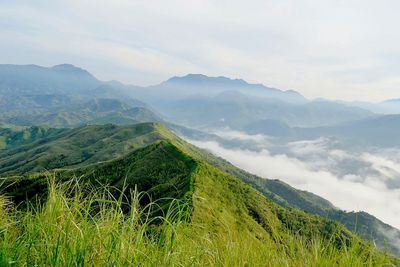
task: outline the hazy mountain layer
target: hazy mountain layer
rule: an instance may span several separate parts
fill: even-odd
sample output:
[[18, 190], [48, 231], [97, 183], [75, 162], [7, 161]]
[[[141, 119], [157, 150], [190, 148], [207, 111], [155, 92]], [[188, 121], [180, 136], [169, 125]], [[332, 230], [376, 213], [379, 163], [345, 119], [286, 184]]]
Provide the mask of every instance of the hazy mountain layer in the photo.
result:
[[381, 147], [385, 148], [396, 147], [400, 147], [400, 142], [398, 137], [400, 133], [400, 115], [377, 115], [367, 118], [339, 124], [333, 126], [315, 127], [292, 127], [280, 120], [260, 120], [252, 122], [241, 128], [242, 131], [251, 134], [262, 134], [286, 140], [311, 140], [323, 137], [332, 137], [337, 139], [344, 146], [356, 148], [369, 147]]
[[[64, 127], [78, 125], [101, 117], [96, 113], [116, 111], [122, 107], [147, 107], [136, 98], [150, 104], [153, 109], [162, 113], [172, 122], [179, 123], [194, 127], [222, 127], [226, 126], [237, 129], [249, 123], [267, 119], [280, 120], [292, 126], [318, 126], [334, 124], [368, 117], [374, 114], [364, 109], [351, 107], [346, 104], [324, 101], [309, 101], [297, 92], [290, 90], [286, 91], [267, 87], [261, 84], [252, 84], [240, 79], [231, 79], [224, 77], [210, 77], [199, 74], [191, 74], [181, 77], [174, 77], [158, 85], [143, 87], [126, 85], [116, 82], [101, 82], [88, 72], [71, 65], [66, 64], [48, 68], [32, 65], [21, 66], [15, 65], [0, 65], [0, 122], [27, 126], [42, 123], [47, 123], [52, 126]], [[100, 104], [108, 108], [96, 108], [96, 99], [102, 99]], [[122, 123], [125, 119], [115, 118]], [[113, 103], [118, 100], [124, 104]]]

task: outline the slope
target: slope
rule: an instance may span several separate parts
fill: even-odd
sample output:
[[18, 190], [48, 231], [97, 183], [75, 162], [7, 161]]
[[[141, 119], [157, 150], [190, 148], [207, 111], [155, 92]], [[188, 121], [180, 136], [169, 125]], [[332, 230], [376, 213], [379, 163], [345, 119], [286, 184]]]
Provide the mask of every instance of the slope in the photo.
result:
[[[221, 254], [225, 257], [220, 260], [226, 265], [244, 265], [246, 260], [252, 259], [253, 263], [264, 264], [274, 256], [275, 265], [284, 264], [292, 265], [302, 259], [304, 265], [333, 262], [343, 265], [351, 261], [360, 262], [367, 260], [378, 265], [393, 261], [376, 251], [372, 246], [356, 237], [338, 223], [294, 209], [282, 208], [236, 178], [212, 166], [204, 161], [198, 159], [187, 153], [193, 148], [185, 148], [182, 141], [176, 138], [168, 139], [170, 133], [166, 133], [165, 140], [156, 141], [149, 145], [138, 149], [119, 158], [71, 169], [56, 170], [54, 175], [59, 182], [69, 180], [76, 175], [82, 183], [89, 182], [93, 185], [108, 184], [119, 190], [125, 186], [129, 189], [146, 190], [149, 194], [150, 199], [164, 199], [160, 205], [163, 210], [167, 209], [171, 199], [190, 200], [192, 209], [190, 225], [191, 239], [196, 243], [229, 241], [222, 247], [231, 252]], [[47, 190], [47, 180], [46, 173], [32, 173], [28, 175], [8, 178], [4, 187], [5, 192], [16, 202], [22, 202], [27, 199], [39, 199]], [[324, 248], [329, 248], [328, 252], [319, 251], [316, 256], [312, 248]], [[245, 247], [251, 248], [253, 252], [246, 252]], [[320, 242], [320, 244], [313, 247], [312, 242]], [[351, 258], [344, 256], [350, 252]], [[160, 128], [161, 134], [165, 129]]]
[[348, 230], [355, 232], [366, 240], [372, 240], [379, 248], [387, 248], [395, 254], [400, 255], [400, 250], [398, 244], [400, 237], [400, 231], [369, 214], [364, 212], [346, 212], [338, 209], [328, 201], [312, 193], [296, 189], [285, 183], [279, 180], [265, 179], [249, 173], [236, 167], [220, 157], [216, 157], [208, 152], [197, 148], [188, 144], [187, 147], [191, 148], [191, 153], [195, 154], [197, 158], [201, 158], [217, 168], [238, 178], [251, 186], [260, 192], [269, 199], [283, 207], [289, 207], [303, 210], [309, 213], [318, 215], [322, 217], [331, 219], [339, 222], [346, 226]]
[[42, 125], [49, 125], [52, 127], [75, 127], [86, 124], [114, 123], [117, 124], [131, 124], [135, 122], [139, 122], [162, 121], [161, 117], [150, 109], [143, 103], [134, 99], [124, 100], [113, 98], [97, 98], [97, 97], [83, 103], [77, 102], [72, 102], [66, 106], [58, 105], [57, 109], [39, 108], [30, 108], [28, 107], [0, 113], [0, 120], [12, 124], [21, 126]]
[[[157, 180], [152, 180], [158, 173], [165, 174], [168, 180], [175, 181], [168, 174], [169, 172], [178, 173], [168, 161], [148, 160], [143, 153], [157, 142], [162, 141], [156, 148], [168, 151], [167, 147], [175, 147], [179, 152], [174, 155], [190, 155], [182, 158], [189, 157], [198, 161], [215, 171], [226, 173], [249, 184], [263, 194], [267, 198], [283, 207], [301, 209], [308, 212], [337, 220], [345, 224], [350, 231], [357, 230], [365, 239], [374, 240], [382, 249], [387, 239], [378, 231], [378, 227], [382, 226], [398, 233], [396, 229], [384, 224], [369, 214], [370, 220], [356, 220], [354, 213], [346, 213], [336, 209], [327, 201], [310, 193], [297, 190], [279, 181], [262, 179], [237, 168], [225, 161], [193, 146], [180, 139], [160, 124], [156, 123], [144, 123], [131, 126], [116, 126], [112, 125], [96, 126], [88, 126], [64, 131], [57, 136], [46, 139], [42, 139], [30, 144], [7, 150], [0, 153], [0, 176], [20, 176], [12, 178], [6, 178], [5, 186], [22, 200], [28, 196], [32, 196], [46, 184], [46, 174], [38, 175], [33, 173], [60, 168], [65, 170], [59, 173], [68, 173], [60, 177], [70, 177], [72, 170], [77, 177], [86, 177], [90, 180], [107, 181], [114, 185], [113, 179], [120, 179], [136, 177], [130, 184], [143, 184], [140, 189], [148, 191], [151, 185], [158, 184]], [[136, 171], [139, 165], [150, 166], [144, 174], [138, 175], [130, 173], [131, 168]], [[161, 183], [158, 188], [182, 188], [179, 182], [169, 184]], [[171, 189], [155, 196], [178, 196], [175, 194], [167, 194]], [[387, 244], [391, 250], [395, 252], [395, 247], [391, 244]], [[141, 158], [143, 159], [140, 164], [135, 162]], [[25, 186], [32, 189], [21, 190]], [[157, 170], [152, 174], [151, 169]], [[145, 180], [149, 178], [147, 186]]]
[[[0, 64], [0, 122], [13, 125], [23, 126], [42, 125], [46, 124], [52, 127], [76, 127], [83, 124], [100, 122], [127, 123], [149, 121], [149, 118], [159, 117], [150, 111], [141, 109], [136, 110], [137, 115], [130, 109], [135, 108], [148, 108], [146, 104], [127, 95], [118, 83], [100, 81], [87, 71], [69, 64], [64, 64], [51, 67], [44, 67], [33, 65], [6, 65]], [[147, 117], [144, 121], [142, 117]]]
[[58, 134], [64, 130], [61, 129], [51, 128], [43, 126], [35, 126], [28, 128], [24, 129], [20, 129], [16, 127], [13, 128], [9, 127], [0, 127], [0, 151], [4, 149], [8, 149], [33, 142], [43, 138], [47, 138]]
[[50, 138], [40, 139], [29, 144], [0, 152], [0, 175], [17, 175], [32, 172], [42, 171], [71, 166], [89, 164], [112, 159], [119, 156], [125, 155], [135, 149], [145, 146], [163, 138], [159, 131], [157, 131], [156, 124], [148, 123], [131, 126], [100, 125], [84, 126], [79, 128], [64, 130], [59, 134]]

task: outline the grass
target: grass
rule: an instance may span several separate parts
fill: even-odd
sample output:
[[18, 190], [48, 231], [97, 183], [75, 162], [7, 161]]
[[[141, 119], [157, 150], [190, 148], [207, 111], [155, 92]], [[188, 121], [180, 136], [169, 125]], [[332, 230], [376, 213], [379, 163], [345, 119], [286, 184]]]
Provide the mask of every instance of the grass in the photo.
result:
[[0, 265], [38, 265], [53, 266], [114, 265], [123, 266], [127, 264], [138, 265], [143, 262], [165, 262], [165, 255], [172, 247], [175, 232], [187, 214], [187, 205], [172, 202], [168, 211], [164, 216], [152, 216], [153, 210], [158, 210], [157, 202], [153, 202], [143, 207], [139, 206], [140, 198], [144, 195], [133, 190], [129, 195], [122, 194], [117, 200], [110, 192], [110, 188], [105, 188], [93, 190], [88, 194], [77, 184], [68, 183], [57, 187], [53, 182], [50, 186], [48, 197], [44, 205], [29, 206], [27, 210], [20, 211], [12, 207], [6, 198], [1, 199], [1, 228]]
[[[314, 214], [325, 218], [339, 222], [345, 226], [349, 231], [354, 232], [361, 237], [366, 240], [372, 241], [379, 249], [386, 250], [400, 258], [400, 252], [398, 246], [385, 235], [384, 232], [392, 232], [400, 236], [400, 231], [369, 214], [364, 212], [348, 212], [337, 209], [330, 203], [326, 200], [309, 192], [298, 190], [278, 180], [265, 179], [258, 177], [238, 168], [221, 158], [215, 156], [204, 150], [199, 149], [190, 144], [186, 143], [180, 139], [175, 139], [174, 142], [179, 148], [196, 158], [206, 162], [220, 170], [237, 178], [250, 185], [265, 196], [267, 198], [280, 206], [287, 208], [301, 209], [310, 214]], [[168, 136], [168, 140], [173, 140], [173, 136]]]
[[131, 153], [133, 150], [144, 147], [155, 142], [163, 139], [159, 132], [155, 131], [155, 127], [153, 123], [144, 123], [133, 126], [95, 125], [85, 126], [73, 129], [53, 130], [61, 132], [46, 138], [40, 138], [21, 146], [15, 146], [11, 149], [0, 151], [0, 175], [4, 176], [11, 175], [18, 175], [30, 172], [37, 172], [51, 169], [85, 165], [113, 159]]
[[[357, 231], [358, 235], [368, 240], [373, 240], [380, 249], [387, 249], [400, 257], [399, 251], [393, 242], [388, 241], [386, 235], [381, 231], [399, 233], [399, 231], [366, 213], [360, 212], [350, 213], [338, 210], [325, 200], [310, 193], [297, 190], [279, 181], [259, 178], [235, 167], [227, 162], [193, 146], [181, 140], [159, 123], [143, 123], [129, 126], [102, 125], [81, 127], [76, 129], [57, 129], [42, 127], [34, 127], [23, 130], [1, 128], [0, 133], [4, 138], [0, 138], [0, 176], [24, 176], [19, 178], [15, 177], [12, 179], [15, 183], [13, 197], [19, 195], [24, 201], [31, 192], [35, 194], [43, 189], [47, 179], [24, 179], [28, 176], [37, 176], [37, 172], [56, 169], [82, 169], [82, 174], [89, 178], [103, 179], [103, 183], [123, 178], [128, 171], [131, 184], [138, 184], [140, 190], [147, 191], [151, 189], [156, 190], [156, 195], [167, 195], [177, 199], [186, 189], [181, 189], [188, 183], [181, 177], [187, 177], [187, 168], [180, 168], [182, 161], [171, 154], [165, 157], [160, 154], [144, 158], [141, 154], [135, 160], [128, 156], [133, 152], [163, 140], [172, 144], [192, 158], [206, 162], [215, 167], [234, 176], [251, 185], [269, 199], [281, 206], [295, 208], [343, 223], [351, 231]], [[98, 166], [92, 165], [100, 162], [113, 161], [119, 158], [127, 158], [128, 162], [122, 160], [112, 163], [97, 170]], [[136, 112], [133, 108], [130, 112]]]
[[[133, 137], [136, 149], [129, 153], [106, 161], [53, 171], [51, 183], [45, 173], [30, 174], [25, 177], [10, 177], [2, 179], [3, 197], [0, 197], [0, 266], [194, 266], [395, 266], [400, 263], [387, 254], [380, 252], [371, 244], [360, 239], [340, 224], [296, 209], [279, 206], [256, 190], [225, 171], [204, 160], [197, 150], [174, 136], [158, 124], [144, 124], [134, 127]], [[87, 127], [67, 133], [63, 141], [72, 140], [78, 144], [92, 140]], [[128, 129], [105, 126], [95, 133], [102, 136], [109, 131], [115, 133], [111, 138], [116, 141], [125, 136]], [[149, 137], [149, 131], [170, 141], [159, 140], [147, 146], [141, 142], [143, 136]], [[57, 147], [63, 147], [62, 142], [57, 142]]]
[[[289, 233], [282, 233], [283, 229], [271, 223], [272, 231], [279, 232], [278, 236], [286, 238], [275, 239], [271, 236], [262, 234], [258, 226], [236, 225], [232, 224], [233, 217], [229, 210], [222, 211], [208, 210], [203, 205], [214, 206], [215, 199], [205, 199], [205, 193], [193, 194], [194, 208], [184, 202], [172, 201], [168, 210], [161, 216], [153, 216], [153, 211], [157, 209], [157, 201], [141, 206], [140, 198], [146, 195], [135, 190], [128, 192], [122, 190], [118, 199], [110, 191], [111, 187], [93, 188], [85, 188], [74, 180], [61, 184], [50, 182], [47, 200], [42, 204], [28, 205], [28, 209], [22, 210], [18, 209], [5, 197], [0, 198], [0, 266], [333, 266], [395, 266], [395, 262], [388, 256], [382, 253], [378, 253], [371, 247], [365, 247], [354, 241], [350, 246], [339, 247], [335, 245], [334, 238], [323, 238], [316, 236], [310, 239], [303, 236]], [[256, 238], [249, 231], [260, 231], [260, 235]]]

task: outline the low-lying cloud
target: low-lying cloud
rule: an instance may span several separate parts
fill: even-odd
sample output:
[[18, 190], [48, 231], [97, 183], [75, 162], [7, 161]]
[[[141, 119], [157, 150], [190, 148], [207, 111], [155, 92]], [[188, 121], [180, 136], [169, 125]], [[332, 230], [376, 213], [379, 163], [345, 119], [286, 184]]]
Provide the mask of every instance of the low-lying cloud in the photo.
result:
[[[237, 142], [248, 141], [258, 144], [258, 149], [243, 149], [243, 146], [227, 146], [215, 141], [208, 141], [188, 140], [193, 144], [209, 150], [215, 154], [224, 158], [240, 168], [265, 178], [279, 179], [298, 189], [310, 191], [323, 197], [330, 201], [338, 208], [349, 211], [365, 211], [400, 230], [400, 160], [391, 158], [398, 154], [383, 150], [377, 151], [350, 152], [337, 148], [331, 140], [322, 138], [315, 140], [294, 142], [283, 145], [272, 145], [268, 142], [264, 143], [263, 138], [228, 132], [228, 139], [232, 141], [233, 136], [238, 136]], [[217, 132], [220, 137], [224, 136], [223, 132]], [[265, 141], [270, 141], [269, 137], [265, 137]]]

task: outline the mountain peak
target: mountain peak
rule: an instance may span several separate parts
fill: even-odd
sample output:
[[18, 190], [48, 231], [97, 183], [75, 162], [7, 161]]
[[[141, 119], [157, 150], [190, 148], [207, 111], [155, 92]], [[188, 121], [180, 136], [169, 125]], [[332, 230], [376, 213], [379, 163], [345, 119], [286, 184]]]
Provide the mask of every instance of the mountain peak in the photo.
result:
[[209, 76], [202, 74], [188, 74], [184, 76], [175, 76], [169, 79], [165, 82], [163, 83], [170, 84], [175, 84], [173, 85], [179, 84], [199, 86], [202, 85], [228, 86], [247, 86], [251, 85], [242, 79], [233, 79], [222, 76], [214, 77]]
[[62, 64], [56, 65], [50, 68], [52, 70], [64, 72], [75, 73], [79, 73], [86, 74], [91, 76], [91, 74], [87, 71], [86, 70], [75, 66], [71, 64], [63, 63], [65, 64]]
[[184, 76], [175, 76], [160, 84], [169, 89], [174, 89], [179, 91], [179, 93], [185, 92], [183, 93], [193, 92], [202, 94], [215, 95], [224, 91], [230, 90], [237, 91], [244, 94], [249, 94], [253, 96], [278, 99], [290, 103], [306, 103], [308, 100], [299, 93], [293, 90], [284, 91], [274, 88], [268, 87], [260, 83], [249, 83], [242, 79], [232, 79], [224, 76], [212, 77], [202, 74], [188, 74]]

